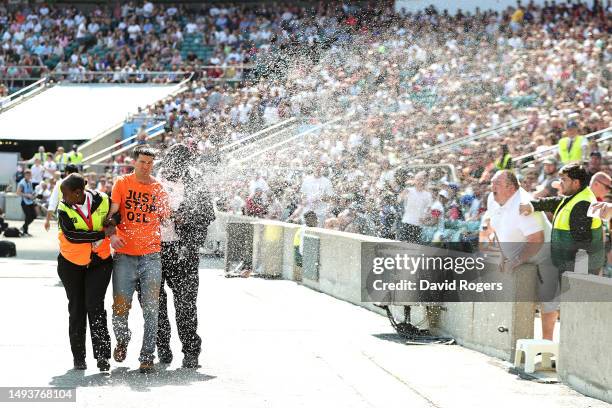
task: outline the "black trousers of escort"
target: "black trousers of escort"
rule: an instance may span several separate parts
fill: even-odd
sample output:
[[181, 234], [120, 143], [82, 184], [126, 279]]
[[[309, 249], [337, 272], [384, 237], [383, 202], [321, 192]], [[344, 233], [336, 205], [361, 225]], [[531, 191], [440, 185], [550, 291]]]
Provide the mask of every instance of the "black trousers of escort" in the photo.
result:
[[21, 206], [25, 217], [24, 222], [22, 229], [23, 233], [28, 233], [28, 229], [30, 224], [35, 220], [37, 216], [36, 209], [36, 205], [34, 204], [26, 204], [22, 201]]
[[197, 245], [183, 245], [181, 240], [170, 242], [162, 242], [161, 258], [162, 270], [159, 305], [158, 331], [157, 342], [158, 354], [165, 354], [170, 353], [170, 344], [171, 330], [167, 307], [167, 296], [164, 283], [167, 283], [173, 294], [176, 317], [177, 331], [182, 344], [182, 351], [185, 356], [199, 356], [201, 349], [201, 339], [197, 332], [198, 323], [197, 318], [197, 299], [199, 283], [198, 269], [199, 265], [199, 254]]
[[98, 257], [94, 256], [90, 265], [86, 266], [77, 265], [69, 261], [60, 254], [58, 258], [58, 274], [65, 289], [68, 300], [69, 322], [69, 335], [72, 353], [75, 360], [84, 360], [86, 355], [85, 343], [86, 339], [86, 318], [89, 322], [94, 358], [111, 358], [111, 342], [107, 322], [107, 316], [104, 306], [105, 294], [110, 281], [113, 264], [112, 257], [103, 260]]

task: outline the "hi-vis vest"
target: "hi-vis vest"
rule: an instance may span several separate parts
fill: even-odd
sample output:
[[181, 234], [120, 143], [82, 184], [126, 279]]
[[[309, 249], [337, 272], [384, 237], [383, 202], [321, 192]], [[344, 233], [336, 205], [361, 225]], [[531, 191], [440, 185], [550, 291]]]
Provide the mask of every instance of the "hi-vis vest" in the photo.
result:
[[294, 253], [294, 259], [296, 266], [301, 267], [303, 266], [303, 238], [305, 234], [305, 226], [302, 226], [295, 232], [293, 241]]
[[66, 153], [63, 153], [55, 155], [54, 160], [57, 164], [60, 164], [64, 166], [69, 163], [69, 155]]
[[[92, 249], [92, 243], [72, 243], [67, 240], [60, 227], [58, 235], [60, 246], [60, 252], [64, 258], [77, 265], [88, 265], [91, 260], [92, 252], [102, 259], [107, 259], [111, 254], [109, 237], [104, 238], [102, 243], [96, 249]], [[96, 210], [91, 214], [93, 231], [103, 231], [103, 223], [110, 209], [110, 200], [106, 194], [100, 193], [102, 197], [102, 202]], [[74, 223], [75, 229], [85, 231], [90, 230], [87, 224], [82, 218], [77, 211], [60, 201], [58, 205], [58, 210], [65, 211]]]
[[[575, 205], [580, 202], [585, 201], [592, 203], [597, 201], [596, 197], [589, 187], [586, 187], [572, 198], [567, 204], [563, 205], [568, 198], [565, 198], [559, 205], [555, 211], [553, 217], [553, 226], [551, 238], [551, 249], [552, 261], [555, 266], [562, 267], [569, 267], [573, 271], [573, 265], [569, 265], [574, 262], [577, 249], [576, 244], [571, 234], [570, 227], [570, 215]], [[587, 250], [589, 258], [589, 270], [595, 270], [603, 266], [604, 254], [602, 222], [600, 218], [593, 217], [591, 224], [591, 243]]]
[[83, 159], [83, 154], [80, 152], [76, 152], [76, 154], [73, 152], [72, 151], [69, 155], [69, 162], [73, 164], [77, 165], [81, 163]]
[[508, 169], [508, 164], [511, 159], [511, 155], [508, 153], [504, 156], [502, 163], [498, 158], [495, 162], [495, 167], [497, 170], [501, 170]]
[[583, 136], [578, 136], [574, 138], [571, 148], [568, 152], [568, 147], [569, 137], [566, 136], [560, 139], [558, 146], [560, 159], [563, 164], [566, 164], [572, 162], [578, 162], [582, 161], [582, 148]]

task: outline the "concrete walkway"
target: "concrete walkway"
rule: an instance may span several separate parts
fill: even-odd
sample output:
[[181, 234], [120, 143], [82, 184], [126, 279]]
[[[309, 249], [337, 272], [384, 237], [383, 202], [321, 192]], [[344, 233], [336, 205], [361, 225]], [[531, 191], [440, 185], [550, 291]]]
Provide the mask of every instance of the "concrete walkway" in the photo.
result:
[[[288, 281], [257, 279], [223, 278], [220, 260], [205, 260], [202, 264], [199, 303], [200, 333], [203, 338], [202, 368], [196, 371], [179, 369], [182, 358], [176, 332], [171, 337], [175, 360], [169, 367], [158, 366], [156, 373], [148, 376], [138, 373], [138, 353], [142, 336], [142, 315], [138, 304], [133, 306], [130, 322], [133, 334], [126, 362], [119, 364], [113, 361], [110, 375], [106, 376], [98, 373], [88, 344], [90, 370], [73, 372], [68, 340], [67, 300], [55, 272], [55, 261], [0, 260], [0, 309], [3, 317], [0, 338], [0, 386], [54, 386], [77, 387], [77, 407], [178, 407], [187, 406], [210, 407], [405, 407], [483, 408], [500, 407], [608, 407], [608, 404], [583, 396], [561, 384], [547, 385], [525, 381], [507, 373], [501, 361], [457, 346], [407, 346], [399, 340], [384, 317]], [[109, 287], [106, 301], [109, 312], [111, 303]]]

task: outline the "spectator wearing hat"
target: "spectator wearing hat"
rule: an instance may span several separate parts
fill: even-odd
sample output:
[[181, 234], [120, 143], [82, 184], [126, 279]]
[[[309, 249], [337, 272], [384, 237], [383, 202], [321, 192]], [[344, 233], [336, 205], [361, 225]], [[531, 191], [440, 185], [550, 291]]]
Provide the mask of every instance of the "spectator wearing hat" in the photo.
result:
[[558, 155], [560, 160], [563, 165], [574, 162], [582, 162], [586, 151], [587, 151], [588, 141], [584, 136], [579, 135], [579, 126], [577, 121], [571, 118], [567, 123], [567, 129], [564, 137], [558, 142]]

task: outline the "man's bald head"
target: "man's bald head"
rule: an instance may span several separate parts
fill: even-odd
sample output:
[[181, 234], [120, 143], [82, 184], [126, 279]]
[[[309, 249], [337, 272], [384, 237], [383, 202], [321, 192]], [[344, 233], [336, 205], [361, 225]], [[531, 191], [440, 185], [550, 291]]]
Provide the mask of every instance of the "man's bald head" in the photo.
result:
[[608, 193], [612, 190], [612, 178], [607, 174], [603, 172], [596, 172], [592, 177], [589, 185], [591, 189], [597, 198], [603, 200]]

